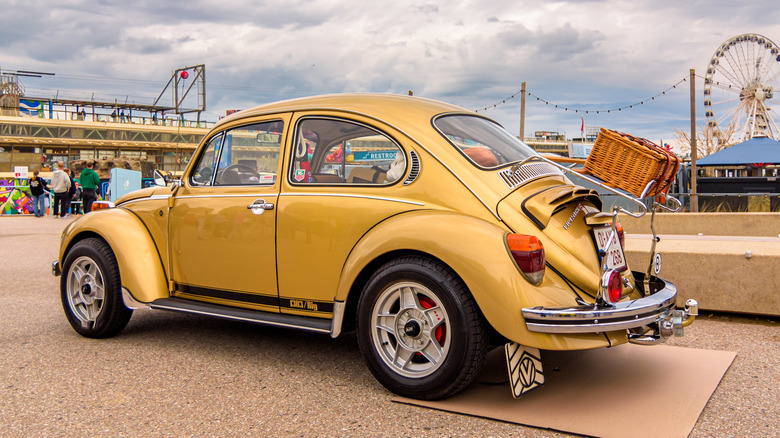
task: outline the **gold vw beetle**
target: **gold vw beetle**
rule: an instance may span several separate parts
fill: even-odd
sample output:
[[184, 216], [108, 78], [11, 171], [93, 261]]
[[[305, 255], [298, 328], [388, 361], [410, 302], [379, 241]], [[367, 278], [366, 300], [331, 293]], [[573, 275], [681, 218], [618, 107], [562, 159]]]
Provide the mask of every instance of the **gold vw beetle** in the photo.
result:
[[517, 396], [543, 383], [542, 351], [602, 348], [628, 342], [652, 344], [681, 331], [696, 316], [696, 303], [690, 300], [685, 310], [676, 310], [677, 288], [652, 272], [631, 272], [624, 258], [618, 209], [604, 213], [598, 192], [571, 183], [567, 168], [541, 157], [491, 119], [449, 104], [408, 96], [349, 94], [298, 99], [260, 106], [225, 118], [205, 137], [178, 181], [129, 193], [108, 208], [84, 216], [65, 227], [53, 273], [61, 276], [61, 297], [67, 319], [79, 334], [96, 339], [116, 335], [127, 325], [134, 309], [148, 308], [192, 313], [340, 336], [345, 330], [356, 330], [360, 348], [373, 375], [396, 394], [423, 399], [442, 399], [464, 389], [480, 371], [489, 345], [504, 344], [513, 394]]

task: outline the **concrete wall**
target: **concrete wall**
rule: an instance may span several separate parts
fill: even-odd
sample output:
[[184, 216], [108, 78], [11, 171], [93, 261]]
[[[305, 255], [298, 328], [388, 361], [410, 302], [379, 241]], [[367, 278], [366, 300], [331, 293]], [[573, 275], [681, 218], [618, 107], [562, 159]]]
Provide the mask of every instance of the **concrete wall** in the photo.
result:
[[[655, 221], [656, 233], [663, 234], [697, 235], [701, 233], [707, 236], [767, 236], [778, 237], [780, 233], [780, 213], [657, 213]], [[626, 215], [621, 215], [620, 220], [626, 232], [644, 234], [650, 233], [650, 214], [646, 214], [643, 218], [636, 219]]]
[[[699, 301], [701, 309], [719, 311], [780, 316], [780, 213], [677, 213], [673, 214], [660, 214], [656, 216], [656, 230], [661, 238], [656, 250], [662, 254], [663, 262], [660, 276], [673, 282], [679, 289], [678, 304], [682, 304], [688, 297]], [[648, 216], [640, 219], [621, 217], [626, 233], [626, 256], [632, 269], [646, 271], [649, 263], [651, 240]]]

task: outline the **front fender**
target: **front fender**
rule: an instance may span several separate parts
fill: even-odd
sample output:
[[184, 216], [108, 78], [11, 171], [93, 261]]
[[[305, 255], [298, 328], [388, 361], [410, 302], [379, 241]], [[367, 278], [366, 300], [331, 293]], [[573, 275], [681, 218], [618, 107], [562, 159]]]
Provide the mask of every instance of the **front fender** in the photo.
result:
[[570, 350], [595, 348], [609, 346], [610, 342], [602, 335], [552, 335], [529, 332], [522, 316], [522, 308], [541, 305], [550, 306], [574, 305], [576, 297], [563, 281], [548, 269], [542, 283], [536, 287], [527, 282], [517, 270], [505, 245], [505, 235], [509, 232], [507, 228], [480, 219], [454, 212], [436, 211], [416, 211], [395, 216], [377, 225], [360, 240], [351, 252], [343, 269], [336, 297], [336, 301], [346, 301], [354, 283], [362, 272], [375, 260], [393, 252], [418, 252], [428, 254], [442, 261], [455, 271], [465, 283], [485, 317], [495, 330], [508, 339], [526, 346], [551, 350]]
[[169, 297], [167, 282], [161, 259], [161, 255], [144, 223], [130, 211], [122, 208], [113, 208], [89, 213], [72, 222], [63, 230], [59, 253], [60, 266], [63, 264], [68, 251], [80, 240], [97, 235], [108, 243], [115, 255], [118, 264], [122, 286], [138, 301], [148, 303], [156, 299]]

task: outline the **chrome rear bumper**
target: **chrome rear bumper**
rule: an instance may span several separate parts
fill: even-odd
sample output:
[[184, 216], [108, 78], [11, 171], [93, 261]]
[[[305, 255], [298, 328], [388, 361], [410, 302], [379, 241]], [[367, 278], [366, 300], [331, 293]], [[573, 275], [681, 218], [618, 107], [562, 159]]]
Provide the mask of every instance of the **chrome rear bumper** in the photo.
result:
[[[677, 288], [671, 283], [657, 278], [651, 284], [651, 294], [639, 299], [615, 303], [614, 306], [605, 306], [591, 305], [562, 308], [549, 308], [541, 307], [523, 308], [522, 313], [529, 331], [533, 332], [553, 334], [571, 334], [600, 333], [621, 330], [632, 330], [630, 341], [637, 343], [648, 344], [655, 343], [672, 334], [682, 337], [682, 328], [690, 324], [698, 313], [698, 303], [690, 299], [686, 304], [686, 310], [675, 310]], [[640, 282], [643, 274], [634, 271], [635, 278]]]

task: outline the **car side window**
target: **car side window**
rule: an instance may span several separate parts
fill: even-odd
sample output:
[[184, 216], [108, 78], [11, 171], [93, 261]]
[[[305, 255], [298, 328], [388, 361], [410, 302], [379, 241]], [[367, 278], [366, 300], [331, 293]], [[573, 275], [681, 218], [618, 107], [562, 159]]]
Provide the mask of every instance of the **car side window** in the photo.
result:
[[210, 139], [193, 172], [190, 177], [190, 184], [194, 186], [208, 186], [212, 184], [213, 178], [221, 143], [223, 136], [221, 132]]
[[386, 185], [394, 183], [404, 175], [406, 170], [406, 160], [404, 152], [392, 138], [374, 129], [356, 122], [327, 118], [304, 118], [297, 124], [294, 142], [293, 165], [291, 166], [289, 178], [292, 184], [344, 184], [367, 185]]
[[214, 185], [261, 185], [272, 184], [276, 181], [282, 140], [283, 122], [279, 121], [273, 121], [242, 126], [225, 131], [221, 147], [217, 147], [216, 175], [214, 181]]

